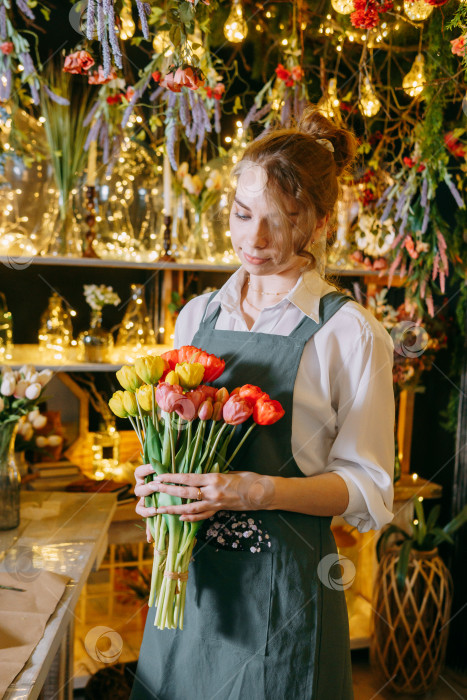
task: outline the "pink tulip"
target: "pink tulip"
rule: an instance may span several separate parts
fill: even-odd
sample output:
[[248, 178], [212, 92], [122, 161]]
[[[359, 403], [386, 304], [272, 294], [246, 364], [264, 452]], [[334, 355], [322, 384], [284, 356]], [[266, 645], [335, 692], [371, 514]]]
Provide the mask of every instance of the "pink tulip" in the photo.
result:
[[45, 369], [43, 370], [37, 374], [36, 381], [43, 387], [52, 379], [53, 375], [53, 371], [50, 369]]
[[212, 417], [213, 413], [213, 404], [209, 401], [204, 401], [200, 406], [198, 412], [198, 416], [200, 420], [207, 421]]
[[214, 401], [216, 398], [217, 391], [218, 391], [216, 387], [210, 386], [203, 384], [198, 386], [198, 390], [200, 390], [203, 394], [205, 400], [207, 399], [211, 399]]
[[205, 396], [203, 391], [198, 387], [199, 388], [187, 392], [186, 396], [188, 396], [194, 404], [196, 410], [198, 410], [203, 401], [205, 400]]
[[223, 407], [223, 417], [225, 422], [229, 424], [236, 425], [243, 423], [253, 414], [253, 408], [249, 402], [237, 395], [235, 395], [230, 397]]
[[171, 408], [173, 402], [170, 398], [173, 394], [177, 394], [182, 395], [183, 391], [182, 387], [178, 385], [171, 385], [166, 382], [162, 382], [164, 383], [160, 383], [156, 389], [156, 401], [162, 411], [171, 412], [175, 409]]

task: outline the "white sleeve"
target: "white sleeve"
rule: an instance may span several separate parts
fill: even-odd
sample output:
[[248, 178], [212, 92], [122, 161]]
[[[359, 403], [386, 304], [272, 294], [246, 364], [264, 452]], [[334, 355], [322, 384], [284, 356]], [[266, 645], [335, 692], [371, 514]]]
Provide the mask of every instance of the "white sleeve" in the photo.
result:
[[183, 307], [178, 316], [176, 321], [174, 333], [174, 348], [178, 348], [184, 345], [191, 345], [194, 337], [202, 320], [206, 307], [208, 301], [212, 293], [206, 293], [192, 299]]
[[337, 407], [337, 433], [330, 451], [326, 472], [334, 472], [343, 478], [349, 490], [349, 504], [342, 517], [361, 532], [380, 528], [392, 520], [393, 492], [393, 475], [395, 455], [394, 430], [395, 410], [392, 369], [393, 365], [393, 342], [386, 330], [375, 332], [366, 324], [362, 329], [362, 336], [348, 354], [346, 364], [340, 368], [333, 382], [333, 393]]

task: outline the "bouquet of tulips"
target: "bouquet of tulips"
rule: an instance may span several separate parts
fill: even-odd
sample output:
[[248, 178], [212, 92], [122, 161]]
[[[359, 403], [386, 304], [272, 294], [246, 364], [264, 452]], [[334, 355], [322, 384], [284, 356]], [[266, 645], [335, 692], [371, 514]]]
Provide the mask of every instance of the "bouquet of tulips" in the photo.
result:
[[[225, 361], [192, 346], [184, 346], [157, 356], [153, 355], [137, 358], [133, 366], [124, 366], [116, 373], [123, 390], [114, 393], [109, 402], [110, 409], [118, 416], [129, 419], [140, 440], [145, 463], [151, 464], [156, 473], [203, 473], [226, 472], [235, 456], [256, 425], [272, 425], [284, 415], [283, 407], [258, 387], [247, 384], [230, 392], [225, 387], [219, 388], [208, 385], [220, 377], [225, 367]], [[197, 533], [203, 521], [181, 521], [179, 515], [163, 513], [147, 519], [154, 544], [154, 558], [149, 605], [157, 607], [155, 624], [159, 629], [183, 627], [184, 607], [189, 564]], [[192, 502], [161, 492], [145, 498], [145, 506], [160, 507]], [[228, 448], [237, 426], [251, 418], [252, 422], [232, 452], [228, 455]]]

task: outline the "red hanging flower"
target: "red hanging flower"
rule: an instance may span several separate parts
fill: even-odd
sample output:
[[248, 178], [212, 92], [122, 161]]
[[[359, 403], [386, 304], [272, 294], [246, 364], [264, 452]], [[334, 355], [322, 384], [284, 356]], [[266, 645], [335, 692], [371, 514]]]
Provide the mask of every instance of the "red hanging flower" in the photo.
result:
[[161, 76], [161, 72], [157, 70], [151, 74], [155, 82], [160, 82]]
[[106, 99], [107, 103], [110, 105], [120, 104], [122, 101], [122, 95], [117, 93], [118, 94], [113, 95], [109, 95]]
[[8, 55], [12, 53], [14, 49], [14, 46], [12, 42], [8, 41], [7, 41], [0, 44], [0, 50], [4, 55]]
[[95, 71], [92, 73], [88, 74], [88, 84], [93, 85], [103, 85], [117, 78], [117, 75], [113, 67], [110, 71], [108, 76], [106, 78], [103, 66], [99, 65], [97, 72]]
[[81, 50], [66, 56], [64, 64], [63, 71], [72, 74], [84, 74], [93, 66], [95, 62], [91, 55], [87, 51]]
[[467, 154], [466, 150], [464, 146], [453, 134], [453, 132], [447, 132], [444, 136], [444, 141], [447, 148], [453, 156], [460, 158], [464, 158]]
[[451, 50], [454, 55], [463, 56], [467, 53], [467, 36], [461, 36], [457, 38], [450, 41], [451, 45]]

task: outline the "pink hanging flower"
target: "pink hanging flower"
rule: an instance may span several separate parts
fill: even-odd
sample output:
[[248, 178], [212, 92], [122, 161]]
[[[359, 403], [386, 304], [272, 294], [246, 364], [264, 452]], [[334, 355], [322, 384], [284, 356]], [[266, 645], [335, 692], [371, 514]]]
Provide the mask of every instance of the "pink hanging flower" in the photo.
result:
[[8, 55], [12, 53], [14, 49], [14, 46], [12, 42], [8, 41], [7, 41], [0, 44], [0, 50], [4, 55]]
[[461, 36], [457, 38], [450, 41], [452, 53], [459, 56], [464, 56], [467, 50], [467, 36]]
[[72, 74], [84, 74], [93, 66], [95, 62], [91, 55], [86, 50], [81, 50], [66, 56], [64, 64], [63, 71]]
[[117, 78], [117, 75], [113, 67], [110, 71], [108, 76], [106, 78], [103, 66], [99, 65], [97, 72], [95, 71], [92, 73], [88, 74], [88, 84], [93, 85], [103, 85]]
[[299, 65], [295, 65], [291, 70], [291, 75], [294, 81], [299, 82], [304, 76], [304, 72], [301, 66]]
[[223, 407], [223, 417], [225, 422], [232, 425], [237, 425], [246, 421], [253, 414], [253, 407], [250, 402], [236, 395], [230, 397]]

